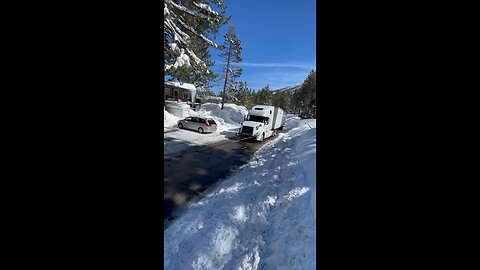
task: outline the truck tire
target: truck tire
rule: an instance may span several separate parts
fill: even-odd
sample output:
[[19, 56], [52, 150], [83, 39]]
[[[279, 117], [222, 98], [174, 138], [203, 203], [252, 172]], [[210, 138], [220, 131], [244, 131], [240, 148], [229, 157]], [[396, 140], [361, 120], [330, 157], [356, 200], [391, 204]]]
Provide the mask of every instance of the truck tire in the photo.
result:
[[265, 135], [263, 132], [260, 140], [260, 142], [263, 142], [264, 138], [265, 140]]

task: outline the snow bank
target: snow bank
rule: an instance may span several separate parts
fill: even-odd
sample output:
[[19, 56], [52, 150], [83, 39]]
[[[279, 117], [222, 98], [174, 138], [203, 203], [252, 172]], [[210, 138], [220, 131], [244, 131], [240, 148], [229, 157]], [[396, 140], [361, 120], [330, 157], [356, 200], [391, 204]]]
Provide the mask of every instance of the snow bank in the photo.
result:
[[224, 109], [221, 111], [221, 104], [207, 103], [203, 104], [198, 112], [194, 111], [187, 103], [172, 101], [165, 101], [164, 122], [164, 128], [175, 126], [177, 125], [178, 120], [183, 119], [189, 116], [194, 116], [211, 118], [215, 120], [217, 124], [217, 134], [221, 133], [224, 131], [230, 131], [234, 133], [234, 130], [238, 130], [244, 118], [248, 113], [247, 107], [240, 106], [233, 104], [224, 104]]
[[316, 151], [316, 129], [311, 121], [310, 126], [290, 117], [286, 120], [290, 123], [289, 132], [279, 134], [277, 138], [265, 144], [239, 172], [223, 182], [204, 198], [195, 204], [182, 216], [173, 223], [164, 233], [164, 269], [315, 269], [316, 263], [315, 245], [316, 241], [315, 223], [316, 177], [315, 171]]
[[166, 111], [173, 115], [182, 119], [186, 117], [195, 115], [195, 113], [188, 104], [184, 102], [170, 101], [165, 101], [165, 107]]
[[221, 109], [221, 104], [211, 103], [206, 103], [201, 105], [199, 112], [206, 114], [219, 119], [219, 120], [223, 125], [228, 124], [240, 126], [240, 124], [244, 121], [244, 117], [248, 114], [248, 110], [246, 107], [228, 103], [224, 103], [224, 110]]
[[[165, 121], [164, 131], [171, 131], [164, 134], [164, 156], [168, 156], [182, 151], [193, 145], [205, 145], [231, 138], [236, 137], [235, 133], [237, 132], [240, 126], [240, 123], [235, 123], [236, 120], [241, 119], [243, 120], [243, 115], [247, 112], [245, 107], [239, 106], [232, 104], [225, 104], [225, 110], [221, 111], [218, 106], [208, 105], [203, 105], [203, 108], [196, 112], [187, 107], [183, 107], [179, 109], [184, 117], [191, 116], [195, 116], [213, 118], [217, 124], [217, 131], [209, 134], [200, 134], [187, 130], [176, 130], [170, 127], [177, 126], [177, 121], [182, 118], [171, 115], [166, 112], [164, 117]], [[178, 107], [183, 105], [172, 105]]]
[[166, 111], [164, 107], [164, 128], [168, 127], [172, 127], [177, 125], [178, 121], [178, 120], [183, 119], [175, 116]]
[[310, 127], [312, 128], [316, 128], [316, 119], [301, 119], [298, 124], [298, 126], [305, 126], [305, 125]]

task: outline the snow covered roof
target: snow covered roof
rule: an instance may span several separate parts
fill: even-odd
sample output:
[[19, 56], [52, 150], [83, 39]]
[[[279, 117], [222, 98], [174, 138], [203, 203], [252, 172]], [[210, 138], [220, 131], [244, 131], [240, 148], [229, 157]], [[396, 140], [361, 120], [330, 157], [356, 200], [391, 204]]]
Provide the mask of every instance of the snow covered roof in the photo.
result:
[[188, 83], [177, 82], [169, 81], [165, 81], [165, 85], [168, 85], [177, 87], [188, 90], [190, 91], [192, 95], [191, 96], [191, 101], [193, 102], [195, 101], [196, 91], [197, 91], [195, 85]]
[[189, 83], [185, 83], [169, 81], [165, 81], [165, 85], [169, 85], [174, 86], [185, 89], [193, 91], [196, 91], [196, 89], [195, 85]]

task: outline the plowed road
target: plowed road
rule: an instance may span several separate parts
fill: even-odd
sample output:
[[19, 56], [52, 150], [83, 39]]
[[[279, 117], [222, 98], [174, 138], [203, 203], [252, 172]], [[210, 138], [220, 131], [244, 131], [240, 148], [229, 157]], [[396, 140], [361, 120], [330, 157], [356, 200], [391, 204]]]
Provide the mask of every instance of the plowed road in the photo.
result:
[[240, 166], [248, 162], [252, 155], [265, 143], [273, 139], [268, 137], [263, 143], [234, 139], [230, 139], [204, 146], [193, 146], [182, 152], [170, 157], [164, 159], [164, 229], [192, 203], [201, 199], [205, 190], [215, 184], [220, 182]]

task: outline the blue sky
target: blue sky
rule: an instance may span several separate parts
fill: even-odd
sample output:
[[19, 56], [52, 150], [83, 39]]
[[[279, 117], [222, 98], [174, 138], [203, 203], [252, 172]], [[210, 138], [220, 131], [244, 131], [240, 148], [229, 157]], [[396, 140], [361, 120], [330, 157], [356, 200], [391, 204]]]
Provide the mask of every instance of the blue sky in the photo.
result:
[[[242, 56], [243, 60], [240, 64], [244, 73], [236, 81], [246, 81], [248, 86], [256, 91], [268, 84], [272, 90], [296, 84], [302, 83], [312, 69], [316, 69], [316, 5], [315, 0], [225, 0], [227, 8], [227, 14], [232, 16], [229, 25], [234, 25], [242, 46]], [[213, 72], [218, 72], [222, 66], [218, 57], [218, 52], [213, 50], [212, 57], [216, 62], [213, 68]], [[221, 29], [216, 41], [223, 45], [223, 34], [228, 30], [228, 24]], [[214, 83], [213, 90], [217, 93], [223, 89], [223, 82]]]

